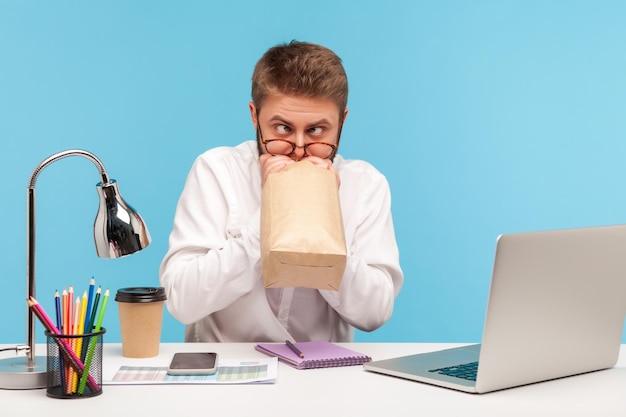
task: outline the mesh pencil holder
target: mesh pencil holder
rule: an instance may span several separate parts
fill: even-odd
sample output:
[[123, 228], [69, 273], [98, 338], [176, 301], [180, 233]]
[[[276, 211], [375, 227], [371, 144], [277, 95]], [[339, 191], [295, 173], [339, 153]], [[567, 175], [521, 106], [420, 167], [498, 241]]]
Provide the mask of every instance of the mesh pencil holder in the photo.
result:
[[103, 338], [106, 329], [103, 328], [97, 332], [75, 335], [54, 334], [46, 331], [47, 343], [47, 396], [55, 398], [71, 399], [76, 398], [87, 398], [102, 394], [102, 372]]

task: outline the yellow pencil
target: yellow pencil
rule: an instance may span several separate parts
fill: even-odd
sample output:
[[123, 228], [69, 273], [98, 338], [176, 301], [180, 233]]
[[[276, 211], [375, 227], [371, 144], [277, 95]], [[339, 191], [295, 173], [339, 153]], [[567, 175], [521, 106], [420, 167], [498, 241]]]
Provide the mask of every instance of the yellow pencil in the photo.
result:
[[[78, 322], [77, 334], [80, 335], [84, 334], [84, 327], [85, 325], [84, 318], [86, 314], [86, 310], [88, 301], [87, 291], [84, 292], [80, 306], [80, 316]], [[76, 353], [80, 356], [82, 352], [82, 348], [83, 338], [77, 338], [77, 348]]]

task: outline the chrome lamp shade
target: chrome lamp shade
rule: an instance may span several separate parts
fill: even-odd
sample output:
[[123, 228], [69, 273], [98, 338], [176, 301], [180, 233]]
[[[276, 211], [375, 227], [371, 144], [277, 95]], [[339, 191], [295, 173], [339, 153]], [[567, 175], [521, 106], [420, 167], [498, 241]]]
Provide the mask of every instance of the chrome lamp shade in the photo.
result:
[[119, 192], [116, 180], [112, 180], [107, 184], [97, 183], [97, 189], [100, 200], [99, 208], [94, 225], [94, 240], [98, 257], [104, 258], [117, 258], [131, 254], [143, 249], [151, 242], [150, 236], [143, 220], [137, 212], [123, 200]]
[[[27, 291], [26, 298], [35, 297], [36, 280], [35, 275], [35, 186], [39, 173], [51, 163], [70, 156], [80, 156], [91, 160], [99, 170], [101, 180], [96, 186], [100, 202], [94, 225], [94, 239], [97, 255], [102, 258], [119, 258], [140, 251], [149, 245], [151, 240], [148, 230], [141, 216], [121, 198], [116, 180], [110, 180], [102, 162], [92, 153], [78, 149], [73, 149], [60, 152], [45, 159], [36, 167], [31, 176], [27, 192]], [[0, 360], [0, 389], [25, 389], [44, 388], [47, 382], [46, 357], [35, 357], [35, 320], [30, 309], [27, 305], [27, 345], [17, 346], [16, 351], [26, 351], [26, 357], [16, 357]]]

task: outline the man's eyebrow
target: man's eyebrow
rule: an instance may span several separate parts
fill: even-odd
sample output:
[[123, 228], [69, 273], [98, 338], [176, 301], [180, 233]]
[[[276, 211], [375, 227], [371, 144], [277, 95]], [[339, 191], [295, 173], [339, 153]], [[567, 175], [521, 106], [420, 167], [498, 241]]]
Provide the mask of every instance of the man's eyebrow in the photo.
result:
[[[326, 118], [322, 118], [320, 119], [306, 124], [309, 126], [327, 125], [331, 125], [332, 123]], [[292, 126], [293, 124], [294, 123], [288, 120], [279, 115], [275, 115], [268, 120], [271, 122], [277, 121]]]
[[309, 124], [310, 126], [327, 125], [332, 125], [332, 124], [328, 119], [324, 118], [320, 119], [319, 120]]
[[271, 122], [273, 121], [277, 121], [285, 124], [290, 125], [293, 123], [289, 121], [280, 116], [277, 115], [272, 117], [268, 120]]

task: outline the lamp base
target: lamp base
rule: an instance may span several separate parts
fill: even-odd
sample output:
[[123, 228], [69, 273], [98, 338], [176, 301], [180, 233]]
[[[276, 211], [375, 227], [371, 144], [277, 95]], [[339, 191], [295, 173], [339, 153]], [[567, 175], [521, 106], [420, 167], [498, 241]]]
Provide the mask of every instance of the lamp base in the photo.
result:
[[27, 362], [26, 357], [19, 357], [9, 358], [0, 360], [0, 389], [13, 389], [17, 390], [24, 389], [38, 389], [45, 388], [47, 384], [47, 356], [35, 356], [35, 366], [31, 368], [27, 367]]

